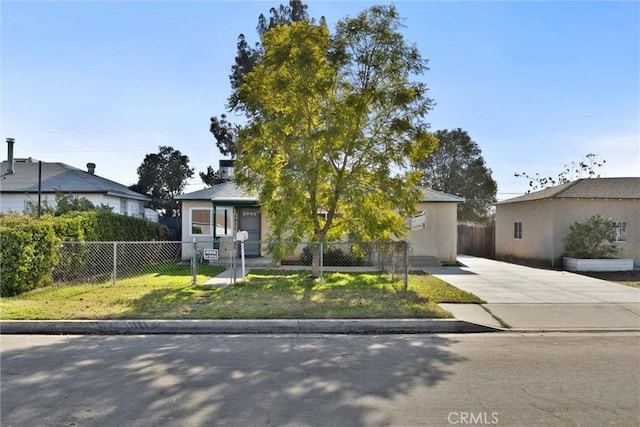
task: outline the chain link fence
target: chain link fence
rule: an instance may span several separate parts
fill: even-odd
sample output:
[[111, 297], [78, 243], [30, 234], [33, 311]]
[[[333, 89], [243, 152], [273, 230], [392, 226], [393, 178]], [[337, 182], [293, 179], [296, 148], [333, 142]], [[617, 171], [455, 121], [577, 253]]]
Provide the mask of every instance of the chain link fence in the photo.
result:
[[121, 279], [152, 274], [159, 275], [168, 274], [185, 277], [185, 281], [196, 285], [198, 274], [206, 274], [206, 265], [224, 267], [231, 278], [241, 278], [250, 268], [316, 269], [321, 280], [325, 271], [356, 272], [387, 272], [395, 279], [403, 280], [407, 284], [410, 258], [410, 246], [406, 241], [384, 242], [298, 242], [249, 241], [241, 242], [229, 238], [205, 241], [179, 242], [171, 241], [151, 242], [63, 242], [59, 250], [60, 261], [51, 274], [55, 283], [116, 283]]
[[100, 283], [111, 282], [115, 284], [118, 279], [149, 274], [170, 274], [176, 271], [175, 266], [181, 264], [186, 266], [186, 274], [187, 280], [191, 280], [191, 267], [189, 262], [183, 264], [181, 257], [183, 243], [170, 241], [156, 242], [63, 242], [59, 251], [60, 261], [52, 272], [52, 277], [55, 283]]

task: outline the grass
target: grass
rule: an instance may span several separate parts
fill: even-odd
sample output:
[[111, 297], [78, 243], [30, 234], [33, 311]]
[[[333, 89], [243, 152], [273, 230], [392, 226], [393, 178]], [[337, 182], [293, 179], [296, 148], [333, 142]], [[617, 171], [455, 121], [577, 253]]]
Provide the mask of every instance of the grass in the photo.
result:
[[614, 272], [581, 272], [581, 274], [601, 279], [636, 288], [640, 288], [640, 270], [632, 270], [634, 271]]
[[[119, 281], [115, 286], [110, 284], [56, 286], [35, 290], [21, 295], [0, 300], [1, 319], [245, 319], [310, 318], [450, 318], [451, 314], [437, 306], [438, 302], [483, 303], [476, 296], [460, 290], [432, 276], [424, 275], [410, 275], [408, 289], [404, 291], [402, 282], [392, 281], [388, 275], [372, 273], [324, 273], [324, 284], [313, 278], [305, 271], [267, 270], [250, 270], [245, 282], [228, 287], [208, 288], [190, 285], [189, 266], [174, 266], [170, 272], [144, 274]], [[198, 284], [221, 271], [209, 266], [210, 270], [198, 278]]]

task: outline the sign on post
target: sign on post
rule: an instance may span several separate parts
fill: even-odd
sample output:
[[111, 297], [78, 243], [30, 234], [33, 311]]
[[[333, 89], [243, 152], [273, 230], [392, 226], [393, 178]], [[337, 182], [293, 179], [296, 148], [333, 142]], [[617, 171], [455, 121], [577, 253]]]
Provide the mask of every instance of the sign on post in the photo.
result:
[[217, 249], [204, 249], [203, 254], [204, 261], [205, 260], [218, 260], [219, 256], [219, 250]]

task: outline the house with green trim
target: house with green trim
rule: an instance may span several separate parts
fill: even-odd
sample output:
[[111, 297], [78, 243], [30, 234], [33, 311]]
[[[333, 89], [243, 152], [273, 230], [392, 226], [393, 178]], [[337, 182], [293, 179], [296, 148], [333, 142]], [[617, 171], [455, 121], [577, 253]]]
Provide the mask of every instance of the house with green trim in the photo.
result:
[[[175, 198], [182, 203], [182, 235], [184, 241], [194, 241], [206, 244], [210, 243], [219, 250], [221, 259], [229, 256], [233, 248], [233, 238], [239, 230], [247, 231], [248, 238], [245, 244], [245, 255], [252, 257], [264, 256], [261, 241], [265, 241], [269, 233], [269, 225], [265, 215], [261, 212], [257, 197], [242, 190], [232, 180], [201, 190], [181, 195]], [[408, 230], [408, 237], [411, 247], [411, 257], [427, 257], [437, 259], [443, 264], [452, 264], [456, 262], [457, 250], [457, 205], [464, 202], [464, 198], [424, 188], [424, 196], [417, 207], [418, 213], [414, 216], [405, 218]], [[189, 245], [183, 245], [183, 259], [190, 259], [192, 249]]]

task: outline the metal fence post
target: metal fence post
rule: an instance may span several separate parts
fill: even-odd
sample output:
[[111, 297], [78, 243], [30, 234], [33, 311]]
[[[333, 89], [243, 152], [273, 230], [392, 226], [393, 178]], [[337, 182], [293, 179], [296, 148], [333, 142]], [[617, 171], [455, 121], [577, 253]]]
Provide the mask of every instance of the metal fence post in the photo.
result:
[[115, 287], [116, 283], [117, 273], [117, 242], [113, 241], [113, 266], [112, 279], [112, 283]]
[[192, 286], [198, 285], [197, 284], [197, 243], [195, 238], [193, 238], [192, 247], [191, 267], [192, 279]]
[[321, 239], [320, 244], [319, 264], [320, 276], [320, 283], [322, 286], [323, 282], [324, 265], [323, 248], [323, 242]]
[[408, 261], [408, 253], [409, 241], [405, 240], [403, 245], [404, 251], [403, 255], [404, 267], [404, 290], [407, 291], [408, 289], [408, 268], [409, 270]]

